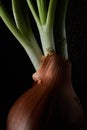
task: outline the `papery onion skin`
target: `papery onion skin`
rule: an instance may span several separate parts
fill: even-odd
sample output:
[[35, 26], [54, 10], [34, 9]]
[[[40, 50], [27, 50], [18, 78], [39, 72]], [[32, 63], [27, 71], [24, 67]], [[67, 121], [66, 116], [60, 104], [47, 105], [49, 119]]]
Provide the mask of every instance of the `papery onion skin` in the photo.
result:
[[35, 74], [33, 74], [33, 78], [35, 81], [31, 89], [27, 90], [16, 102], [12, 107], [8, 115], [7, 122], [7, 130], [47, 130], [51, 129], [58, 130], [66, 129], [73, 130], [85, 130], [87, 129], [86, 122], [87, 124], [86, 120], [85, 113], [81, 104], [77, 96], [76, 95], [72, 85], [71, 78], [71, 65], [69, 61], [67, 60], [66, 60], [57, 54], [58, 53], [53, 52], [52, 54], [47, 56], [42, 63], [42, 64]]

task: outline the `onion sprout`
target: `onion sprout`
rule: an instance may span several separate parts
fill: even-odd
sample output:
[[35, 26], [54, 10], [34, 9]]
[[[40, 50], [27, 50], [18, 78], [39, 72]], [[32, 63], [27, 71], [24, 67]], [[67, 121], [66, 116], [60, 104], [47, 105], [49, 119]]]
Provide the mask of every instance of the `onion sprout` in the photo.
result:
[[[57, 51], [59, 48], [59, 50], [63, 56], [64, 57], [67, 59], [68, 58], [67, 45], [66, 35], [65, 26], [65, 22], [66, 14], [67, 10], [68, 0], [61, 0], [61, 2], [56, 0], [49, 0], [49, 2], [48, 2], [45, 0], [36, 0], [36, 2], [35, 2], [32, 0], [12, 0], [12, 6], [13, 18], [10, 16], [4, 6], [2, 1], [0, 1], [0, 17], [9, 29], [19, 42], [24, 48], [30, 58], [31, 61], [33, 65], [36, 70], [38, 69], [41, 63], [41, 59], [42, 55], [48, 56], [47, 55], [52, 51]], [[34, 33], [33, 33], [30, 22], [31, 22], [29, 15], [30, 11], [35, 21], [39, 32], [42, 48], [44, 50], [41, 50]], [[55, 12], [58, 10], [58, 15], [59, 16], [55, 16]], [[57, 21], [58, 22], [53, 21], [55, 20], [55, 17], [56, 17]], [[61, 6], [60, 7], [59, 6], [57, 10], [57, 5]], [[55, 22], [56, 24], [54, 25]], [[60, 40], [60, 44], [59, 42]]]

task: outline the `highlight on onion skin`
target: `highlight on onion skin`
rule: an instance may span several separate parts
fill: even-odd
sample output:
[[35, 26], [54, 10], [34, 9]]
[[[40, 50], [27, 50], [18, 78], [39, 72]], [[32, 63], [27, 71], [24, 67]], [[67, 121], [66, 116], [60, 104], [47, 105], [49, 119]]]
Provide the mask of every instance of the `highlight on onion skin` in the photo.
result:
[[31, 88], [28, 90], [20, 97], [19, 98], [12, 107], [8, 115], [7, 122], [7, 130], [47, 130], [51, 129], [58, 130], [66, 129], [73, 130], [85, 130], [87, 129], [85, 113], [81, 104], [73, 88], [71, 80], [71, 65], [69, 61], [67, 60], [66, 60], [57, 54], [58, 53], [53, 52], [53, 53], [47, 56], [42, 63], [42, 64], [35, 74], [33, 74], [34, 84], [33, 82], [32, 88]]

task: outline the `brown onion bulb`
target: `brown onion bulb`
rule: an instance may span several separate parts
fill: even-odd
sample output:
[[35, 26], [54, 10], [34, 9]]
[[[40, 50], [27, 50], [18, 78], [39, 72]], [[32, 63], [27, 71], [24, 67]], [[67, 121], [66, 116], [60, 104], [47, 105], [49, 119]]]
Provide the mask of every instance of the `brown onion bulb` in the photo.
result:
[[70, 130], [87, 130], [85, 114], [82, 106], [79, 100], [76, 95], [74, 90], [72, 86], [71, 77], [71, 65], [69, 61], [64, 59], [60, 56], [54, 52], [53, 54], [47, 56], [42, 63], [42, 64], [39, 69], [34, 75], [33, 73], [33, 78], [35, 81], [31, 89], [30, 89], [23, 94], [15, 103], [12, 107], [8, 115], [7, 122], [7, 130], [47, 130], [51, 129], [58, 130], [66, 129], [66, 128]]

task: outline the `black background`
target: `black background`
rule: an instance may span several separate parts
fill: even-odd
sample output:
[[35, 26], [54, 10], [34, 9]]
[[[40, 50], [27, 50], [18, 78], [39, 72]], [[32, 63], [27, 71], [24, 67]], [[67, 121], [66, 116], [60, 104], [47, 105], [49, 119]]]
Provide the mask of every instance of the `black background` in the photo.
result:
[[[10, 109], [12, 105], [19, 96], [27, 90], [31, 86], [33, 81], [32, 78], [32, 74], [34, 73], [34, 69], [27, 55], [24, 50], [18, 42], [14, 37], [9, 31], [1, 19], [0, 20], [0, 78], [1, 76], [0, 81], [0, 130], [5, 130], [7, 116]], [[86, 55], [87, 47], [87, 4], [86, 0], [70, 0], [69, 3], [67, 14], [66, 25], [67, 34], [68, 48], [69, 58], [72, 64], [72, 80], [73, 86], [84, 107], [87, 113], [87, 90], [86, 92], [87, 84], [87, 53]], [[4, 1], [6, 0], [3, 1], [10, 12], [11, 9], [10, 4], [10, 0]]]

